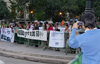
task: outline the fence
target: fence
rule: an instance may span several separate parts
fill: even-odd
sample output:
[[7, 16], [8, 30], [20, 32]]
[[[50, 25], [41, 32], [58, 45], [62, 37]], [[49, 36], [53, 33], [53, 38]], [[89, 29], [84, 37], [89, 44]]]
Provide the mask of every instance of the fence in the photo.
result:
[[[42, 50], [44, 50], [48, 48], [48, 45], [45, 45], [43, 42], [45, 41], [31, 39], [28, 39], [20, 37], [17, 36], [17, 33], [15, 33], [15, 42], [26, 44], [26, 46], [31, 46], [36, 45], [46, 47], [46, 48]], [[66, 50], [65, 52], [67, 55], [68, 51], [69, 53], [76, 52], [77, 49], [70, 48], [67, 43], [69, 38], [69, 32], [64, 32], [64, 35], [65, 45], [64, 49]], [[48, 31], [47, 38], [47, 43], [49, 40], [49, 33]], [[80, 51], [81, 50], [77, 51], [80, 52]]]

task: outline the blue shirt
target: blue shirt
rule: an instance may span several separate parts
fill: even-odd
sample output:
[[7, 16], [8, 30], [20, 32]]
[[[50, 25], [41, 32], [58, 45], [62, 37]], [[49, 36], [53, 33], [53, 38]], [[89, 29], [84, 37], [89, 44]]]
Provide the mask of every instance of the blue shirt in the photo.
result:
[[77, 48], [80, 47], [83, 53], [82, 62], [82, 64], [100, 64], [100, 30], [98, 29], [88, 30], [84, 33], [76, 37], [75, 38], [76, 29], [74, 28], [71, 33], [69, 40], [68, 45], [73, 48]]

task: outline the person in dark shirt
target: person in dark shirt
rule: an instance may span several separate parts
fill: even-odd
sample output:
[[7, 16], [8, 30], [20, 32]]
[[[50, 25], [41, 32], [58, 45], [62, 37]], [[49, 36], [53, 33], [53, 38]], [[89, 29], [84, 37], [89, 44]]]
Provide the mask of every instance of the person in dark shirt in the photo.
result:
[[[60, 31], [60, 29], [58, 29], [58, 26], [55, 26], [55, 31]], [[55, 51], [60, 51], [60, 49], [59, 48], [55, 48]]]
[[55, 26], [55, 31], [60, 31], [60, 29], [58, 29], [58, 26]]
[[47, 25], [48, 24], [44, 23], [43, 28], [43, 30], [47, 30]]
[[[35, 22], [34, 29], [35, 30], [39, 30], [38, 24], [36, 23]], [[37, 43], [36, 45], [35, 43], [35, 47], [38, 47]], [[38, 41], [36, 40], [35, 40], [36, 42]]]
[[35, 23], [34, 28], [34, 30], [39, 30], [39, 28], [37, 23]]

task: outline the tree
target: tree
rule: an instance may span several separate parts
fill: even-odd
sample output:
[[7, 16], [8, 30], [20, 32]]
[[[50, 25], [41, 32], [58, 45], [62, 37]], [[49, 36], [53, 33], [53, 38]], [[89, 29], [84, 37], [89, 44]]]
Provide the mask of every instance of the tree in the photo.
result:
[[[33, 10], [33, 14], [31, 14], [29, 13], [30, 18], [31, 18], [38, 20], [45, 20], [46, 19], [45, 16], [45, 10], [44, 12], [46, 0], [30, 0], [29, 7], [28, 6], [29, 11]], [[33, 17], [31, 17], [31, 16], [32, 16]]]
[[10, 7], [11, 11], [12, 9], [11, 13], [11, 15], [12, 13], [14, 20], [16, 16], [20, 18], [23, 18], [24, 14], [24, 7], [29, 0], [14, 0], [16, 1], [9, 0], [11, 4]]
[[[12, 5], [11, 4], [11, 9], [13, 9], [13, 11], [17, 10], [17, 14], [19, 17], [20, 15], [23, 16], [23, 13], [25, 1], [29, 1], [29, 3], [27, 9], [29, 16], [30, 19], [33, 19], [31, 18], [39, 20], [44, 20], [51, 19], [51, 17], [53, 21], [60, 21], [65, 20], [66, 16], [66, 13], [69, 12], [70, 14], [70, 18], [73, 17], [71, 18], [75, 18], [75, 16], [80, 16], [85, 10], [86, 0], [15, 0], [15, 2], [13, 2], [10, 0]], [[95, 7], [94, 8], [96, 17], [100, 17], [100, 10], [99, 12], [100, 8], [100, 1], [99, 3], [100, 0], [96, 0], [95, 3]], [[60, 12], [64, 13], [60, 16], [59, 17], [59, 12]], [[33, 14], [30, 14], [30, 11], [33, 10]], [[12, 13], [15, 15], [16, 17], [16, 14]]]
[[[50, 18], [54, 21], [56, 22], [57, 20], [58, 22], [64, 20], [65, 19], [66, 11], [67, 13], [66, 9], [65, 4], [66, 6], [65, 2], [67, 1], [63, 0], [47, 0], [45, 7], [46, 18], [49, 19]], [[59, 12], [62, 12], [62, 15], [60, 16], [59, 17]]]
[[97, 20], [99, 20], [100, 22], [100, 0], [96, 0], [94, 3], [94, 9]]
[[0, 20], [4, 19], [8, 19], [9, 17], [10, 12], [8, 8], [7, 7], [6, 1], [5, 3], [3, 0], [0, 0]]

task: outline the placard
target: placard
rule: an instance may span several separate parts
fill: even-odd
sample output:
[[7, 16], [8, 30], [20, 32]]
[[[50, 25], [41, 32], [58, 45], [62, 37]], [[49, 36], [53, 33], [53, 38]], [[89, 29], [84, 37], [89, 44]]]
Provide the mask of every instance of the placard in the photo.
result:
[[64, 32], [51, 31], [50, 30], [49, 43], [49, 47], [64, 48], [65, 47], [64, 44], [65, 46], [64, 36]]

